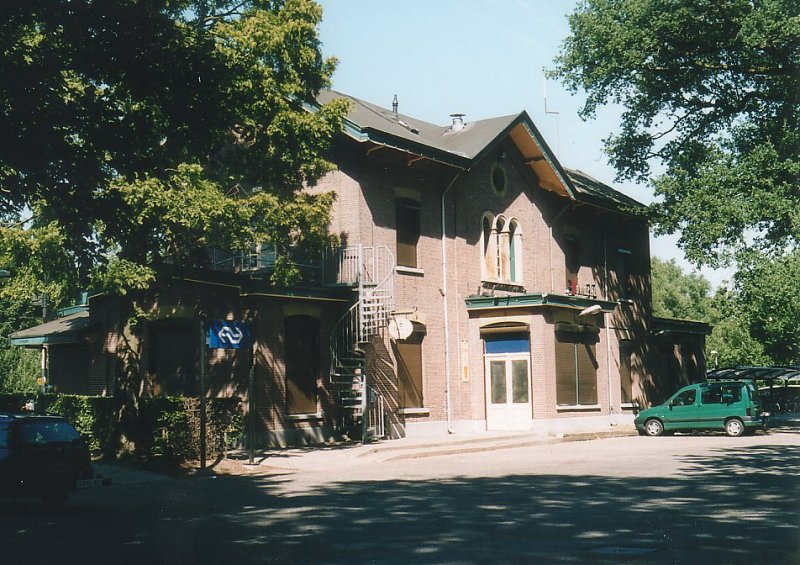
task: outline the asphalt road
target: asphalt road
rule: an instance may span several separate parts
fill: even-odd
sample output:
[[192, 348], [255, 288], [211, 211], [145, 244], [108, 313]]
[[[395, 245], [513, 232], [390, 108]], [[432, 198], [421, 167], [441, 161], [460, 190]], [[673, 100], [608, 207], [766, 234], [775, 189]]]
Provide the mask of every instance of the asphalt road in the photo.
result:
[[715, 434], [655, 438], [633, 437], [558, 443], [438, 457], [407, 458], [401, 454], [343, 459], [297, 471], [282, 470], [279, 460], [271, 470], [246, 475], [169, 479], [149, 476], [107, 489], [77, 492], [64, 507], [52, 510], [34, 500], [0, 499], [0, 563], [156, 564], [255, 563], [586, 563], [699, 563], [800, 564], [800, 429], [784, 426], [753, 437], [731, 438]]

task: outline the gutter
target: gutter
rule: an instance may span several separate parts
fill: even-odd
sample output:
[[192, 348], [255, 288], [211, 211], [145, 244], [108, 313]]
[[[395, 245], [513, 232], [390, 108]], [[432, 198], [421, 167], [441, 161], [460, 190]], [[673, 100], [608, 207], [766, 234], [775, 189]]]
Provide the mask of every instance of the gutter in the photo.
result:
[[[611, 356], [610, 339], [610, 320], [605, 320], [606, 361], [607, 379], [607, 392], [609, 412], [609, 418], [610, 426], [616, 426], [613, 413], [612, 396]], [[608, 251], [607, 234], [605, 229], [603, 235], [604, 285], [604, 298], [607, 302], [609, 295], [608, 260]]]

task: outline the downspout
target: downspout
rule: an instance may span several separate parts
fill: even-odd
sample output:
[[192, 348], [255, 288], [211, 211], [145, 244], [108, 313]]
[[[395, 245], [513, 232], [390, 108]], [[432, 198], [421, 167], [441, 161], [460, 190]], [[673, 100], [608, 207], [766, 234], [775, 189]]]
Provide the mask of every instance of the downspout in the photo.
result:
[[[610, 320], [606, 319], [605, 327], [607, 378], [607, 390], [609, 413], [610, 426], [616, 426], [613, 413], [612, 398], [611, 356], [610, 339]], [[609, 301], [608, 282], [607, 232], [604, 229], [603, 236], [604, 274], [604, 300]]]
[[450, 376], [450, 367], [449, 326], [447, 296], [448, 292], [447, 285], [448, 273], [446, 247], [446, 228], [445, 197], [447, 193], [453, 186], [463, 171], [462, 169], [454, 177], [442, 193], [441, 198], [441, 223], [442, 273], [443, 279], [440, 291], [443, 298], [444, 350], [445, 348], [445, 380], [447, 431], [450, 435], [455, 433], [452, 427], [452, 410]]

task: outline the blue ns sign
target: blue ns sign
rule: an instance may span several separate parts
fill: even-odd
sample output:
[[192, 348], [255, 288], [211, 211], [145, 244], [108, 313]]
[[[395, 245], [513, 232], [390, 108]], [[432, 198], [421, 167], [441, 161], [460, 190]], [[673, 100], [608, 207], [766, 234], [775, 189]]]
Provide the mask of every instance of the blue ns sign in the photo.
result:
[[246, 322], [222, 320], [214, 320], [209, 323], [208, 334], [208, 347], [212, 349], [241, 349], [249, 347], [252, 342], [252, 334], [250, 324]]

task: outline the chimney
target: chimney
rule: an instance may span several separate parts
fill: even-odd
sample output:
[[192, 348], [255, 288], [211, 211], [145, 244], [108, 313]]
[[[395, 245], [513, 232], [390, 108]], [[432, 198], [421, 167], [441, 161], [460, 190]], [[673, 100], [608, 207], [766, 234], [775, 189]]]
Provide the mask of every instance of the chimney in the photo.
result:
[[465, 126], [464, 118], [465, 114], [461, 113], [455, 113], [450, 115], [452, 119], [451, 131], [456, 132], [461, 131]]
[[394, 97], [392, 103], [392, 111], [395, 116], [396, 117], [398, 113], [398, 101], [397, 94], [394, 94]]

